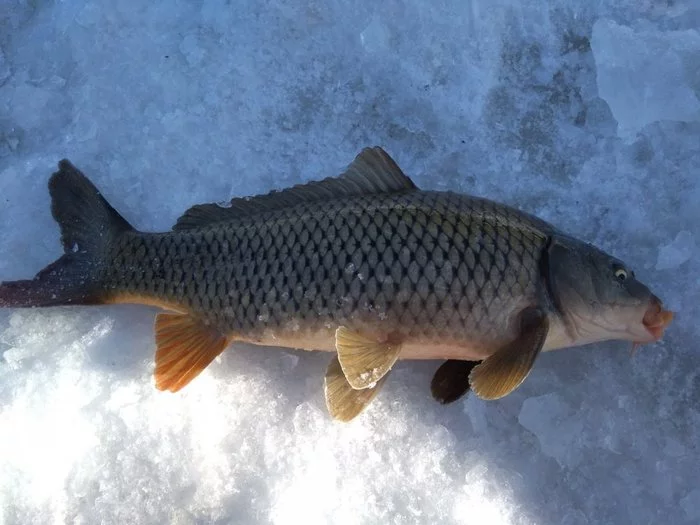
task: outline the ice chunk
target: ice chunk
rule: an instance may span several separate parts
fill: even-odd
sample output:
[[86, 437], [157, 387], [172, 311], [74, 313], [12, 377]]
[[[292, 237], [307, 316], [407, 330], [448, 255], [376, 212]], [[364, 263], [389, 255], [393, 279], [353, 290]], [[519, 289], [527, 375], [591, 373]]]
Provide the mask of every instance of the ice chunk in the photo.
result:
[[369, 25], [364, 29], [360, 35], [361, 43], [367, 51], [372, 53], [376, 52], [380, 52], [387, 49], [390, 35], [387, 29], [378, 18], [373, 18]]
[[667, 270], [677, 268], [686, 262], [691, 259], [696, 249], [695, 241], [691, 232], [687, 231], [681, 231], [676, 236], [674, 240], [670, 243], [661, 247], [659, 251], [656, 267], [657, 270]]
[[26, 129], [30, 129], [41, 126], [44, 120], [45, 109], [51, 98], [51, 94], [48, 90], [25, 83], [22, 83], [15, 88], [11, 95], [11, 116], [18, 125]]
[[193, 34], [189, 34], [184, 37], [179, 48], [189, 65], [193, 67], [201, 63], [205, 56], [205, 52], [200, 45], [197, 37]]
[[488, 408], [483, 401], [472, 395], [470, 395], [464, 403], [463, 409], [470, 421], [475, 431], [482, 435], [486, 434], [488, 431], [488, 423], [486, 415], [486, 412]]
[[97, 122], [91, 118], [91, 116], [82, 112], [77, 115], [74, 123], [73, 134], [74, 139], [79, 142], [85, 142], [94, 139], [97, 134]]
[[681, 506], [685, 512], [688, 518], [695, 521], [700, 520], [700, 489], [696, 488], [688, 493], [680, 502]]
[[527, 399], [523, 404], [518, 420], [527, 429], [537, 436], [544, 454], [553, 458], [561, 465], [571, 467], [576, 466], [580, 460], [580, 447], [578, 443], [578, 439], [583, 429], [583, 420], [577, 417], [574, 410], [556, 394], [549, 394]]
[[600, 19], [594, 25], [591, 44], [597, 67], [597, 83], [600, 96], [608, 103], [618, 124], [618, 135], [625, 140], [632, 140], [638, 131], [648, 124], [662, 120], [681, 121], [685, 122], [700, 121], [700, 102], [698, 98], [697, 71], [700, 52], [700, 33], [694, 30], [676, 31], [661, 31], [655, 27], [631, 28], [606, 19]]
[[279, 359], [281, 364], [281, 368], [286, 372], [293, 370], [298, 364], [300, 359], [298, 355], [291, 353], [287, 352], [283, 352]]
[[86, 2], [81, 8], [77, 14], [75, 18], [76, 22], [83, 27], [89, 27], [93, 26], [98, 23], [99, 19], [103, 14], [95, 3]]
[[0, 48], [0, 85], [1, 87], [10, 76], [11, 74], [9, 64], [6, 59], [4, 54], [2, 48]]
[[36, 5], [32, 2], [24, 0], [4, 0], [2, 4], [2, 10], [0, 10], [0, 26], [5, 34], [12, 34], [12, 30], [16, 30], [25, 24], [29, 20], [30, 20], [36, 9]]

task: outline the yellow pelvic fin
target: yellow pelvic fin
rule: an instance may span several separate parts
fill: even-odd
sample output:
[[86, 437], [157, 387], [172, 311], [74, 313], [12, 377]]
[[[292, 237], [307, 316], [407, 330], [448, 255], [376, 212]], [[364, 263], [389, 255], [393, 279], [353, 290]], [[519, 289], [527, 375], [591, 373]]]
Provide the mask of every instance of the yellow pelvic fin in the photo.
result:
[[352, 331], [344, 327], [339, 327], [336, 331], [336, 347], [339, 361], [346, 378], [353, 389], [363, 389], [371, 387], [383, 377], [392, 367], [398, 358], [401, 350], [401, 344], [388, 341], [379, 342]]
[[523, 312], [521, 333], [519, 337], [490, 356], [472, 370], [469, 376], [469, 381], [471, 388], [478, 397], [488, 400], [493, 400], [501, 398], [507, 395], [517, 388], [529, 375], [536, 358], [541, 350], [547, 336], [549, 325], [548, 317], [541, 310], [534, 308], [529, 308]]
[[168, 390], [174, 393], [184, 387], [209, 365], [227, 346], [230, 340], [215, 329], [205, 325], [203, 322], [188, 315], [160, 313], [156, 316], [155, 327], [155, 335], [157, 348], [155, 359], [155, 377], [156, 387], [160, 390]]
[[387, 373], [372, 387], [359, 390], [353, 388], [348, 382], [344, 374], [337, 356], [334, 356], [327, 369], [324, 379], [324, 390], [326, 403], [329, 413], [334, 419], [345, 422], [349, 421], [356, 417], [374, 399], [388, 377]]

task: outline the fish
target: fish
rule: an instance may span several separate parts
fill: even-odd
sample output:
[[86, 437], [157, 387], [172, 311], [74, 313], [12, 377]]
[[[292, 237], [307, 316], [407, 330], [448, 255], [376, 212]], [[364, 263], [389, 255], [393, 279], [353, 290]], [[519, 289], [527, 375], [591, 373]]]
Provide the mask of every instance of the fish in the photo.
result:
[[155, 388], [176, 393], [193, 380], [233, 342], [332, 352], [322, 388], [331, 417], [346, 422], [360, 414], [378, 394], [398, 359], [445, 359], [430, 383], [433, 397], [441, 403], [451, 403], [471, 391], [483, 400], [499, 400], [522, 385], [541, 352], [610, 340], [628, 340], [637, 345], [658, 341], [674, 316], [624, 262], [530, 214], [484, 198], [459, 193], [420, 190], [383, 148], [364, 148], [342, 174], [253, 197], [236, 197], [223, 206], [214, 203], [194, 205], [179, 218], [170, 232], [139, 232], [109, 204], [93, 183], [68, 160], [62, 160], [48, 182], [52, 214], [59, 225], [64, 254], [31, 279], [0, 282], [0, 308], [122, 304], [145, 304], [161, 308], [155, 317]]

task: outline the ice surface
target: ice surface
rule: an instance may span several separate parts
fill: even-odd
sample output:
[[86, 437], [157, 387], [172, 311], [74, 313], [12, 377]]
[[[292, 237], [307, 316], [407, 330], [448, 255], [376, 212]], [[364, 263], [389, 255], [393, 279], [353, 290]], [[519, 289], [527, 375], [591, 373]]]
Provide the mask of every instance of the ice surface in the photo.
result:
[[693, 234], [689, 231], [681, 231], [676, 236], [674, 240], [670, 243], [661, 247], [659, 251], [656, 267], [657, 270], [665, 270], [677, 268], [692, 258], [696, 251], [696, 247]]
[[364, 145], [383, 144], [420, 187], [472, 192], [520, 206], [623, 258], [679, 315], [662, 343], [642, 348], [632, 359], [625, 344], [604, 344], [543, 355], [523, 387], [501, 401], [488, 403], [469, 397], [445, 408], [431, 401], [428, 384], [438, 363], [400, 363], [369, 410], [351, 424], [335, 424], [326, 416], [321, 381], [329, 356], [235, 345], [179, 395], [157, 392], [152, 385], [153, 309], [134, 306], [0, 312], [0, 523], [275, 523], [481, 523], [498, 524], [697, 523], [700, 516], [697, 469], [700, 459], [700, 378], [697, 363], [700, 269], [697, 234], [700, 229], [699, 4], [691, 1], [614, 0], [506, 0], [371, 2], [137, 1], [43, 2], [5, 0], [0, 11], [0, 280], [28, 278], [60, 254], [59, 232], [51, 218], [46, 183], [59, 158], [68, 157], [89, 174], [116, 208], [141, 230], [167, 230], [190, 204], [223, 201], [338, 173]]
[[608, 102], [619, 125], [620, 137], [631, 139], [646, 125], [661, 120], [700, 122], [700, 32], [698, 28], [679, 31], [660, 30], [659, 26], [641, 22], [634, 29], [611, 20], [599, 19], [594, 25], [591, 44], [597, 65], [597, 80], [600, 96]]
[[557, 394], [553, 393], [527, 399], [523, 404], [518, 420], [520, 424], [537, 436], [540, 442], [542, 453], [555, 459], [563, 466], [571, 468], [576, 467], [582, 459], [580, 440], [584, 424], [584, 421], [579, 418], [574, 410], [560, 399]]
[[698, 509], [697, 503], [700, 496], [700, 489], [694, 489], [685, 497], [680, 502], [682, 507], [685, 511], [688, 519], [693, 520], [700, 520], [700, 509]]
[[0, 86], [8, 79], [11, 74], [7, 61], [5, 58], [4, 53], [0, 47]]

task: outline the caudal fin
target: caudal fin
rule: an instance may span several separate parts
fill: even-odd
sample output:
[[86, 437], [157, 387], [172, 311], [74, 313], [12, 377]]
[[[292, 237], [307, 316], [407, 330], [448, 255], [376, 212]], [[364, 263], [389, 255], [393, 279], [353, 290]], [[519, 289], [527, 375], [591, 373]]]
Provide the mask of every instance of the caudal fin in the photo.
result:
[[95, 186], [66, 159], [59, 163], [59, 170], [50, 177], [49, 189], [52, 200], [52, 213], [61, 230], [61, 239], [65, 254], [40, 272], [33, 279], [0, 283], [0, 307], [32, 307], [74, 304], [93, 304], [101, 302], [101, 274], [104, 267], [107, 250], [116, 237], [133, 228], [102, 196]]

